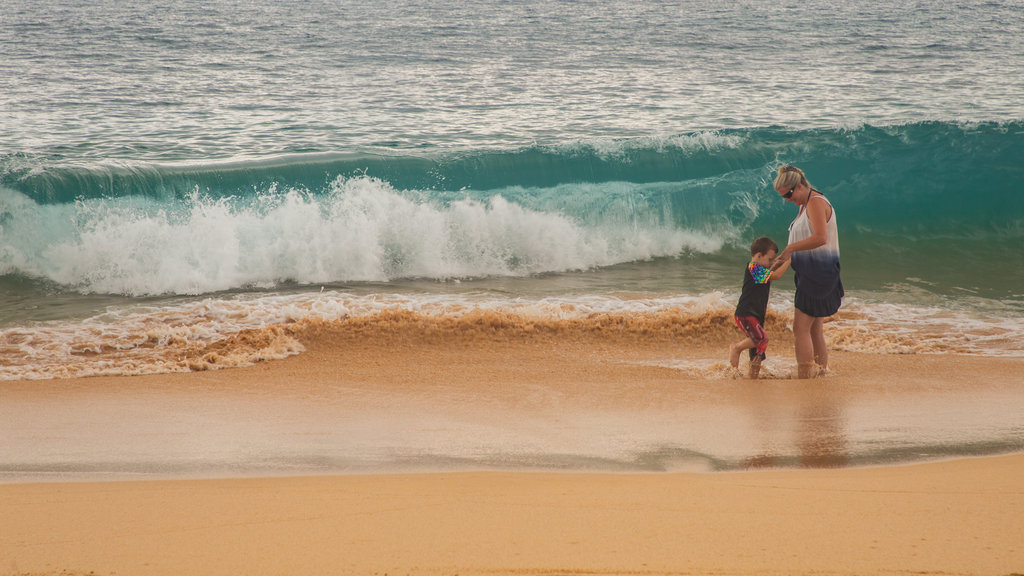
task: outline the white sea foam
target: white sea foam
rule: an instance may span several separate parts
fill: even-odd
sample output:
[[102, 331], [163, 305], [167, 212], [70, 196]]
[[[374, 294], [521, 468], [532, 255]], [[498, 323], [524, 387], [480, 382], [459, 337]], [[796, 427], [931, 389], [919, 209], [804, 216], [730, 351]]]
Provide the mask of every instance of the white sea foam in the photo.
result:
[[[590, 314], [654, 312], [680, 306], [696, 314], [724, 306], [720, 294], [651, 299], [604, 297], [526, 299], [489, 296], [426, 294], [407, 295], [389, 294], [355, 295], [331, 291], [287, 295], [245, 295], [232, 298], [210, 298], [181, 304], [156, 307], [138, 306], [115, 308], [97, 316], [78, 322], [51, 323], [0, 330], [0, 379], [31, 379], [112, 374], [130, 374], [187, 371], [195, 368], [195, 364], [184, 358], [184, 352], [222, 341], [248, 330], [262, 330], [307, 319], [331, 320], [372, 315], [383, 311], [406, 310], [433, 317], [451, 317], [477, 311], [497, 311], [533, 318], [571, 319], [584, 317]], [[203, 365], [203, 369], [251, 364], [258, 361], [283, 358], [304, 351], [302, 346], [282, 332], [274, 335], [266, 345], [215, 366]]]
[[1017, 315], [1005, 316], [998, 312], [984, 312], [953, 309], [946, 307], [867, 302], [848, 298], [839, 316], [840, 320], [831, 327], [829, 337], [831, 345], [842, 350], [882, 353], [931, 353], [938, 354], [951, 352], [993, 356], [1024, 357], [1024, 324]]
[[318, 195], [297, 189], [268, 192], [246, 198], [210, 198], [196, 191], [188, 201], [169, 204], [161, 200], [138, 197], [80, 200], [73, 204], [36, 204], [10, 191], [5, 194], [21, 202], [4, 203], [10, 213], [0, 244], [0, 272], [44, 278], [83, 292], [133, 295], [198, 294], [243, 287], [268, 287], [287, 280], [305, 284], [350, 281], [381, 281], [408, 277], [447, 278], [526, 275], [554, 271], [577, 270], [692, 251], [716, 251], [724, 240], [704, 231], [680, 229], [669, 223], [621, 220], [611, 210], [603, 220], [583, 224], [560, 211], [528, 208], [497, 195], [481, 200], [466, 198], [443, 203], [412, 192], [401, 192], [382, 180], [364, 177], [334, 180], [327, 194]]
[[[735, 299], [721, 293], [656, 297], [617, 295], [587, 295], [529, 298], [473, 293], [355, 294], [333, 291], [317, 291], [295, 294], [259, 295], [250, 294], [227, 298], [210, 298], [172, 305], [116, 308], [82, 321], [41, 324], [0, 330], [0, 379], [26, 379], [92, 375], [186, 371], [197, 367], [184, 358], [183, 351], [200, 349], [209, 344], [224, 341], [247, 330], [264, 330], [308, 319], [331, 321], [399, 310], [437, 318], [488, 311], [530, 319], [575, 320], [604, 314], [630, 316], [674, 310], [691, 318], [711, 313], [728, 319], [732, 313]], [[958, 353], [995, 356], [1024, 357], [1024, 328], [1021, 323], [959, 312], [852, 301], [828, 325], [825, 332], [831, 347], [837, 350], [890, 354]], [[301, 353], [303, 346], [282, 331], [273, 333], [267, 342], [207, 368], [244, 365]], [[787, 326], [792, 318], [788, 306], [771, 308]], [[786, 361], [780, 359], [779, 370], [785, 374]], [[674, 366], [678, 359], [666, 359], [665, 366]]]
[[594, 152], [599, 158], [623, 160], [630, 152], [646, 150], [664, 151], [673, 147], [687, 153], [737, 148], [747, 140], [741, 135], [707, 130], [693, 133], [683, 134], [674, 133], [630, 139], [587, 138], [550, 147], [555, 151], [563, 153], [572, 152]]

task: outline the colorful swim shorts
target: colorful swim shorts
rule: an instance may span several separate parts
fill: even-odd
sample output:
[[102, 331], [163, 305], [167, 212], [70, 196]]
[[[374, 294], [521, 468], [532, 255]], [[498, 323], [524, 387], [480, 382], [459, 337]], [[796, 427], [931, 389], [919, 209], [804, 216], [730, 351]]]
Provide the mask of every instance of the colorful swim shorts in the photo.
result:
[[735, 316], [734, 318], [737, 325], [744, 333], [756, 346], [750, 349], [749, 353], [751, 359], [758, 355], [763, 361], [766, 357], [765, 353], [768, 343], [768, 339], [767, 335], [757, 318], [746, 316]]

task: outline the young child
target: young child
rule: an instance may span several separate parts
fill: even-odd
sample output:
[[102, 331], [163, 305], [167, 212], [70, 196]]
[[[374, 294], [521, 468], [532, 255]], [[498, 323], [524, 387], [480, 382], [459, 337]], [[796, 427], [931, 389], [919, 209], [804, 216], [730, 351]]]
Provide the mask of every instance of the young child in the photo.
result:
[[735, 312], [735, 322], [747, 337], [730, 346], [730, 363], [735, 368], [739, 368], [739, 360], [742, 350], [749, 349], [750, 361], [749, 378], [758, 378], [767, 345], [768, 339], [763, 327], [770, 293], [770, 283], [782, 277], [789, 265], [788, 260], [772, 270], [772, 265], [778, 253], [778, 245], [769, 237], [760, 237], [751, 244], [751, 259], [745, 271], [741, 294]]

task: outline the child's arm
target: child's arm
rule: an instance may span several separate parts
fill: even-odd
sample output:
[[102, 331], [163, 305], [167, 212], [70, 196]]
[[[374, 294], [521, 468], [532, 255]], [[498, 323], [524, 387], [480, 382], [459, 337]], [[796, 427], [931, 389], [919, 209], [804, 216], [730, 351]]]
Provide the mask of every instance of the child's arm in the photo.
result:
[[788, 259], [783, 262], [775, 262], [771, 268], [771, 275], [769, 279], [769, 283], [775, 281], [781, 278], [789, 267], [791, 261]]

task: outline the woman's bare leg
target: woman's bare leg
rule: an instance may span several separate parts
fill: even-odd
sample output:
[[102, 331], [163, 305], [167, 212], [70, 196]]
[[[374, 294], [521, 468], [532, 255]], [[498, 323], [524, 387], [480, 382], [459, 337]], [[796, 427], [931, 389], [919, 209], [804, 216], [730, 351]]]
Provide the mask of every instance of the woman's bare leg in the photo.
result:
[[811, 333], [813, 324], [817, 319], [798, 310], [794, 310], [793, 328], [796, 358], [798, 366], [798, 378], [813, 378], [817, 372], [814, 355], [815, 347]]
[[810, 333], [813, 349], [814, 362], [820, 367], [822, 372], [827, 371], [829, 360], [829, 353], [823, 331], [824, 318], [814, 318], [810, 328]]

